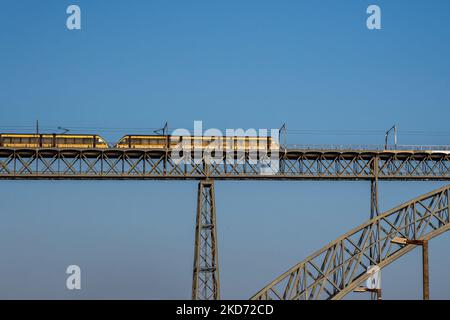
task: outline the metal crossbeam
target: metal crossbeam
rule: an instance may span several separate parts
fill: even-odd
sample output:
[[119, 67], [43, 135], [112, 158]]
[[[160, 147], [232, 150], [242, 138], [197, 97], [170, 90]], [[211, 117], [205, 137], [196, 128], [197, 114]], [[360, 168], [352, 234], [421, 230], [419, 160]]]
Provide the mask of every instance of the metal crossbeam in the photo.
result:
[[211, 181], [200, 181], [198, 188], [198, 198], [196, 224], [194, 259], [193, 273], [192, 296], [192, 300], [216, 300], [220, 299], [220, 290], [219, 271], [216, 226], [216, 215], [214, 189], [214, 183]]
[[[340, 299], [353, 290], [370, 276], [366, 270], [371, 266], [377, 265], [381, 268], [386, 266], [414, 248], [419, 241], [430, 239], [450, 229], [449, 205], [450, 201], [450, 185], [449, 185], [417, 198], [372, 219], [337, 239], [304, 260], [273, 281], [251, 298], [265, 300], [272, 299], [289, 300]], [[394, 240], [398, 238], [411, 239], [403, 244]]]
[[263, 174], [261, 165], [253, 162], [249, 154], [235, 155], [231, 158], [224, 155], [219, 163], [209, 163], [202, 158], [197, 162], [188, 159], [179, 163], [172, 159], [168, 150], [111, 149], [107, 150], [95, 149], [22, 149], [0, 148], [0, 179], [180, 179], [194, 179], [198, 180], [209, 179], [266, 179], [277, 180], [281, 179], [340, 180], [450, 180], [450, 152], [408, 151], [322, 150], [284, 150], [278, 153], [279, 170]]

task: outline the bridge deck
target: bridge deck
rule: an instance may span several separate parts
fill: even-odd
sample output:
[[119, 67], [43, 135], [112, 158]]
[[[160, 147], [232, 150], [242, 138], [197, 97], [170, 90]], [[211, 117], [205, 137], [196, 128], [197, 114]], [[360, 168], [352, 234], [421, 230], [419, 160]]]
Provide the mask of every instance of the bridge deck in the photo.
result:
[[193, 154], [179, 163], [171, 157], [171, 151], [166, 149], [147, 150], [143, 149], [67, 149], [41, 148], [37, 149], [23, 148], [0, 148], [0, 179], [203, 179], [207, 178], [222, 179], [264, 179], [277, 180], [290, 179], [369, 180], [376, 178], [386, 180], [450, 180], [450, 150], [367, 150], [345, 149], [282, 149], [274, 155], [277, 160], [269, 165], [263, 164], [259, 161], [253, 161], [249, 153], [240, 153], [222, 154], [215, 163], [205, 160], [202, 154], [196, 161]]

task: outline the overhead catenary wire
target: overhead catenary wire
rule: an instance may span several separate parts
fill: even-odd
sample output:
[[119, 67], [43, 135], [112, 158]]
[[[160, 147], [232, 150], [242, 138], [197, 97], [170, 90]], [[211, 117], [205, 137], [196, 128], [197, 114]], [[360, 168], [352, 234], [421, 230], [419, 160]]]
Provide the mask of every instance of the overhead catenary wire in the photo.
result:
[[[152, 132], [162, 128], [157, 126], [147, 127], [121, 127], [107, 126], [103, 127], [99, 126], [78, 126], [56, 125], [40, 125], [39, 127], [41, 132], [57, 132], [61, 130], [60, 127], [66, 128], [72, 132], [82, 132], [89, 131], [101, 133], [125, 132], [129, 133], [138, 132], [148, 132], [148, 134], [155, 134]], [[376, 136], [385, 134], [385, 130], [367, 129], [294, 129], [290, 128], [285, 131], [289, 135], [311, 135], [330, 136], [334, 135], [345, 136]], [[399, 134], [403, 136], [414, 136], [437, 137], [450, 137], [450, 131], [409, 130], [400, 130]], [[28, 125], [8, 123], [4, 123], [0, 122], [0, 131], [31, 131], [35, 132], [36, 128], [34, 125]], [[176, 127], [167, 128], [168, 132], [177, 129]], [[185, 128], [189, 130], [193, 128]], [[223, 132], [227, 132], [224, 128]]]

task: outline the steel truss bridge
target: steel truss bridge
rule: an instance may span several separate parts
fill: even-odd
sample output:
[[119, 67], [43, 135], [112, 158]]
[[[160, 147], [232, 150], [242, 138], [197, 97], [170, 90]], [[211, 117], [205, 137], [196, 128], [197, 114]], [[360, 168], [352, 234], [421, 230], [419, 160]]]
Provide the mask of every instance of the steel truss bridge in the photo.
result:
[[[435, 151], [419, 148], [412, 150], [402, 148], [391, 150], [372, 148], [329, 148], [303, 147], [280, 149], [275, 156], [279, 159], [279, 166], [271, 172], [263, 171], [258, 161], [254, 162], [248, 153], [236, 153], [225, 155], [218, 161], [211, 163], [202, 154], [196, 162], [189, 157], [179, 163], [173, 160], [169, 149], [152, 150], [140, 149], [108, 149], [0, 148], [0, 179], [7, 180], [21, 179], [25, 180], [42, 179], [112, 180], [128, 179], [143, 180], [199, 180], [198, 189], [192, 293], [192, 299], [220, 299], [219, 260], [217, 245], [214, 180], [366, 180], [371, 182], [371, 209], [369, 221], [326, 246], [276, 279], [255, 295], [252, 299], [339, 299], [354, 289], [368, 277], [367, 266], [376, 265], [382, 268], [409, 251], [416, 245], [421, 244], [424, 249], [428, 247], [423, 242], [449, 229], [449, 186], [413, 200], [383, 214], [378, 213], [378, 180], [450, 180], [450, 147]], [[403, 237], [407, 243], [397, 245], [392, 242], [392, 237]]]
[[248, 153], [233, 154], [232, 157], [223, 156], [222, 160], [215, 163], [209, 163], [200, 157], [198, 161], [194, 161], [192, 157], [178, 163], [171, 158], [170, 150], [166, 149], [157, 150], [121, 149], [51, 149], [47, 148], [35, 149], [20, 149], [0, 148], [0, 179], [146, 179], [274, 179], [328, 179], [369, 180], [376, 179], [399, 180], [422, 180], [435, 179], [446, 180], [450, 178], [450, 151], [426, 151], [388, 150], [384, 151], [364, 150], [281, 149], [276, 156], [279, 161], [279, 168], [269, 173], [262, 174], [261, 168]]

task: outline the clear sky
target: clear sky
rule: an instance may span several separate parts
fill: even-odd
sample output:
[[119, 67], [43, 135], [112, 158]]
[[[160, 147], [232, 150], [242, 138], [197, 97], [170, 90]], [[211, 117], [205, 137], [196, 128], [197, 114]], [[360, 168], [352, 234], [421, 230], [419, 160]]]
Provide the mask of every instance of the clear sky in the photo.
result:
[[[202, 120], [204, 128], [278, 128], [285, 122], [289, 128], [288, 143], [383, 143], [385, 130], [397, 123], [400, 144], [450, 144], [449, 118], [450, 84], [450, 1], [424, 1], [239, 1], [235, 0], [143, 1], [62, 1], [4, 1], [0, 2], [0, 131], [30, 131], [38, 118], [43, 132], [56, 132], [59, 125], [75, 132], [99, 133], [111, 142], [125, 133], [150, 132], [168, 121], [171, 128], [192, 128], [194, 120]], [[0, 298], [190, 298], [196, 197], [196, 182], [44, 182], [0, 181], [0, 253]], [[369, 215], [369, 183], [363, 182], [217, 182], [216, 187], [222, 296], [226, 298], [248, 298], [268, 282], [315, 250], [367, 219]], [[383, 271], [383, 296], [387, 298], [417, 298], [421, 297], [420, 252], [416, 250]], [[445, 234], [430, 243], [431, 298], [450, 298], [450, 256], [448, 248], [450, 236]], [[382, 182], [380, 188], [380, 207], [384, 210], [445, 184], [437, 182]], [[77, 292], [65, 290], [65, 267], [75, 263], [82, 268], [82, 290]], [[66, 9], [71, 3], [81, 6], [82, 29], [70, 31], [66, 28]], [[382, 11], [382, 30], [371, 31], [366, 28], [368, 4], [378, 4]]]

